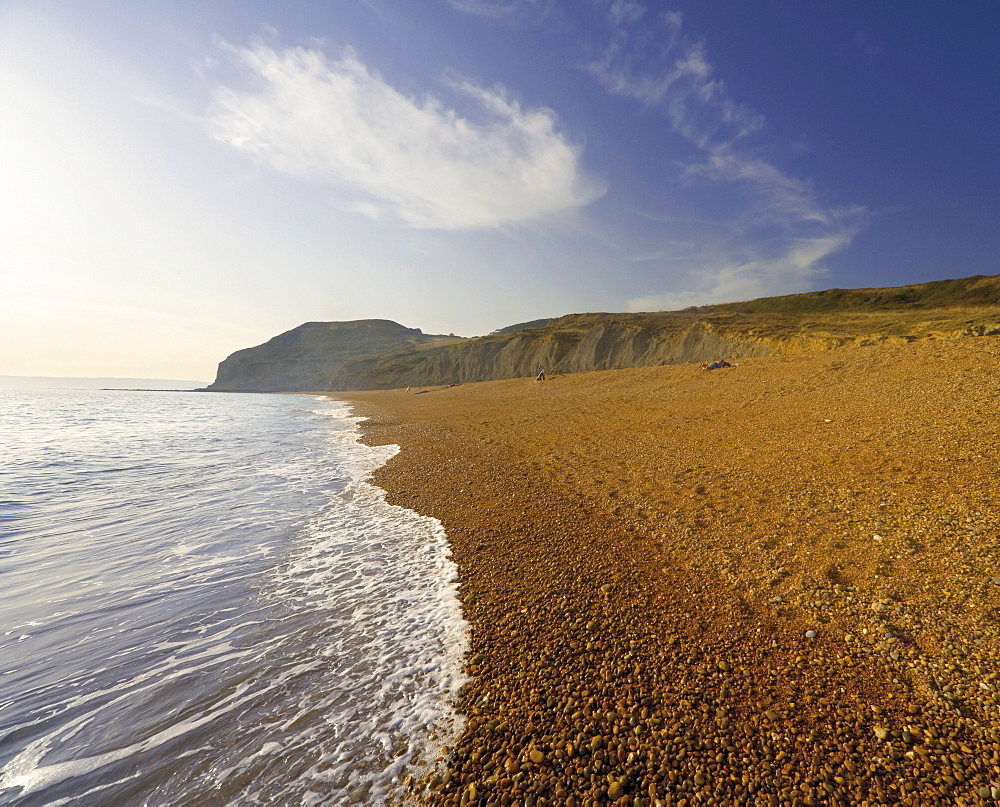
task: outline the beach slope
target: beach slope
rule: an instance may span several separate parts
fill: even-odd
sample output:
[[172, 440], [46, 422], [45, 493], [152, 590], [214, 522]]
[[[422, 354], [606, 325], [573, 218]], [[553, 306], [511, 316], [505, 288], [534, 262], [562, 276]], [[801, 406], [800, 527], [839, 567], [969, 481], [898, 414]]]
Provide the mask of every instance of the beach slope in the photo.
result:
[[374, 476], [392, 502], [435, 517], [444, 523], [459, 568], [463, 611], [470, 624], [469, 683], [460, 706], [469, 722], [439, 772], [412, 785], [416, 800], [444, 804], [979, 804], [1000, 797], [1000, 485], [997, 470], [1000, 339], [988, 337], [747, 360], [738, 367], [707, 372], [683, 365], [480, 383], [415, 393], [400, 391], [350, 393], [366, 442], [399, 444], [403, 450]]

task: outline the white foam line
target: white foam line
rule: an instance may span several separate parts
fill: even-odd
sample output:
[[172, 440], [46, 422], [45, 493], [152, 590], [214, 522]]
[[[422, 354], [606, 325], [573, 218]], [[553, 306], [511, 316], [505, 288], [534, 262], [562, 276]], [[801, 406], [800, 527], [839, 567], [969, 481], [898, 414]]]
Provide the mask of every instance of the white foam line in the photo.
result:
[[[132, 689], [133, 680], [110, 690], [115, 691], [126, 687], [130, 690], [98, 708], [79, 716], [56, 730], [32, 742], [0, 770], [0, 789], [21, 788], [21, 797], [39, 791], [70, 778], [86, 774], [131, 755], [151, 750], [207, 724], [255, 699], [284, 686], [290, 678], [315, 670], [314, 664], [301, 664], [272, 679], [265, 687], [254, 687], [249, 683], [240, 684], [211, 710], [198, 717], [168, 726], [150, 737], [119, 749], [101, 754], [48, 765], [39, 764], [55, 738], [69, 739], [97, 718], [103, 709], [174, 679], [209, 668], [221, 662], [248, 656], [257, 652], [254, 648], [212, 659], [203, 665], [177, 670], [138, 690]], [[146, 674], [143, 678], [162, 673], [162, 668]], [[105, 691], [85, 698], [84, 703], [109, 691]]]
[[[465, 680], [461, 663], [469, 640], [457, 599], [457, 569], [449, 556], [447, 537], [439, 521], [385, 502], [386, 492], [369, 483], [372, 473], [400, 450], [396, 445], [370, 447], [360, 441], [359, 418], [346, 407], [318, 412], [345, 425], [331, 425], [329, 442], [338, 459], [339, 486], [329, 505], [303, 528], [300, 549], [277, 569], [264, 604], [280, 603], [287, 611], [262, 620], [276, 627], [268, 646], [234, 650], [230, 634], [248, 626], [248, 621], [213, 634], [203, 632], [187, 641], [161, 643], [156, 649], [174, 654], [143, 674], [87, 695], [79, 694], [31, 725], [44, 724], [77, 709], [86, 711], [31, 743], [0, 770], [0, 789], [20, 788], [22, 797], [160, 746], [225, 716], [275, 701], [281, 711], [266, 722], [243, 725], [256, 752], [235, 761], [220, 757], [209, 775], [214, 782], [188, 782], [193, 797], [238, 774], [249, 775], [249, 784], [231, 799], [234, 806], [283, 799], [305, 805], [316, 797], [315, 782], [347, 782], [347, 789], [332, 797], [333, 803], [349, 803], [356, 788], [367, 788], [366, 803], [384, 802], [403, 770], [452, 741], [464, 723], [451, 704]], [[285, 645], [297, 650], [304, 641], [305, 656], [295, 666], [233, 685], [229, 693], [192, 715], [125, 746], [64, 762], [43, 764], [48, 751], [99, 721], [105, 709], [186, 676], [265, 653], [281, 654]], [[309, 762], [297, 782], [285, 782], [272, 762], [295, 754]], [[278, 629], [288, 621], [315, 614], [316, 633]], [[117, 781], [92, 789], [83, 796], [126, 780], [124, 771]], [[330, 787], [324, 787], [323, 803], [330, 803]], [[174, 591], [197, 586], [180, 583]]]
[[[11, 730], [21, 730], [49, 721], [55, 717], [118, 692], [124, 693], [75, 718], [28, 745], [20, 754], [9, 761], [0, 771], [0, 788], [11, 786], [7, 781], [22, 764], [19, 760], [26, 759], [33, 753], [32, 749], [41, 748], [57, 737], [70, 738], [91, 722], [103, 709], [139, 694], [156, 688], [162, 684], [212, 667], [230, 660], [248, 657], [256, 652], [253, 648], [235, 652], [225, 652], [233, 649], [227, 641], [222, 646], [208, 649], [202, 653], [184, 658], [174, 656], [152, 669], [140, 675], [106, 688], [75, 696], [62, 704], [58, 708], [31, 721], [15, 726]], [[207, 659], [204, 664], [179, 668], [180, 664]], [[44, 750], [37, 756], [36, 763], [44, 754]], [[236, 628], [231, 628], [223, 633], [227, 634]]]
[[139, 771], [132, 775], [115, 782], [108, 783], [96, 786], [82, 793], [45, 803], [45, 807], [59, 807], [74, 802], [86, 804], [109, 803], [88, 800], [88, 797], [117, 786], [124, 782], [137, 778], [141, 775]]
[[219, 707], [197, 718], [172, 725], [146, 739], [125, 747], [101, 754], [48, 765], [38, 764], [46, 752], [48, 742], [54, 735], [64, 733], [69, 727], [74, 729], [65, 735], [70, 736], [84, 726], [78, 724], [92, 720], [96, 713], [91, 713], [75, 720], [58, 731], [30, 743], [23, 751], [0, 770], [0, 788], [21, 788], [21, 796], [28, 795], [70, 778], [84, 775], [126, 757], [155, 748], [210, 722], [258, 696], [260, 692], [254, 691], [242, 698], [238, 697], [250, 689], [249, 685], [242, 685], [231, 695], [223, 699]]

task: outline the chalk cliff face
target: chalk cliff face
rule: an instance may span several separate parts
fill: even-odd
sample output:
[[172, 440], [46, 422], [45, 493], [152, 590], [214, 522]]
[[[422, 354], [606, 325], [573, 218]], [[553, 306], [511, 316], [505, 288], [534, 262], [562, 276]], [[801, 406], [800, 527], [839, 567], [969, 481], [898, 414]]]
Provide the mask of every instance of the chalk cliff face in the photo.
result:
[[382, 319], [349, 323], [307, 323], [260, 346], [235, 353], [220, 365], [218, 379], [209, 390], [358, 390], [482, 381], [535, 375], [540, 365], [553, 374], [811, 352], [873, 344], [1000, 334], [1000, 276], [976, 277], [889, 289], [834, 290], [668, 312], [566, 315], [536, 327], [516, 326], [479, 338], [430, 337]]

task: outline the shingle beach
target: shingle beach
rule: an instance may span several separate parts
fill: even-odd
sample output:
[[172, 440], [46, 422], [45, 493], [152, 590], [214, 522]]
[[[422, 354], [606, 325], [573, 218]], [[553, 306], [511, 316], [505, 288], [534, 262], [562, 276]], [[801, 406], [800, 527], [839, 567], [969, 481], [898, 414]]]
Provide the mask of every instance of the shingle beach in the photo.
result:
[[374, 475], [390, 501], [442, 520], [459, 570], [462, 608], [470, 626], [469, 683], [459, 704], [467, 725], [436, 772], [410, 782], [410, 795], [419, 803], [463, 805], [756, 805], [991, 804], [1000, 799], [1000, 339], [984, 337], [741, 361], [737, 367], [706, 372], [684, 365], [523, 379], [411, 391], [349, 393], [367, 443], [401, 445], [401, 452]]

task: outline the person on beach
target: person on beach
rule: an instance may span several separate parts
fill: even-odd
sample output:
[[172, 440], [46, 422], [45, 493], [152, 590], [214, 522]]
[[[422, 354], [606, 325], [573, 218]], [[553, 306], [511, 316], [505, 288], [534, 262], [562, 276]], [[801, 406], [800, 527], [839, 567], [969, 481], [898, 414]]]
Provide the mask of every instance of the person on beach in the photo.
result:
[[545, 368], [539, 365], [537, 373], [535, 380], [538, 381], [545, 381]]
[[704, 363], [700, 365], [698, 369], [701, 371], [715, 370], [716, 369], [732, 367], [736, 366], [724, 360], [719, 360], [709, 363]]

